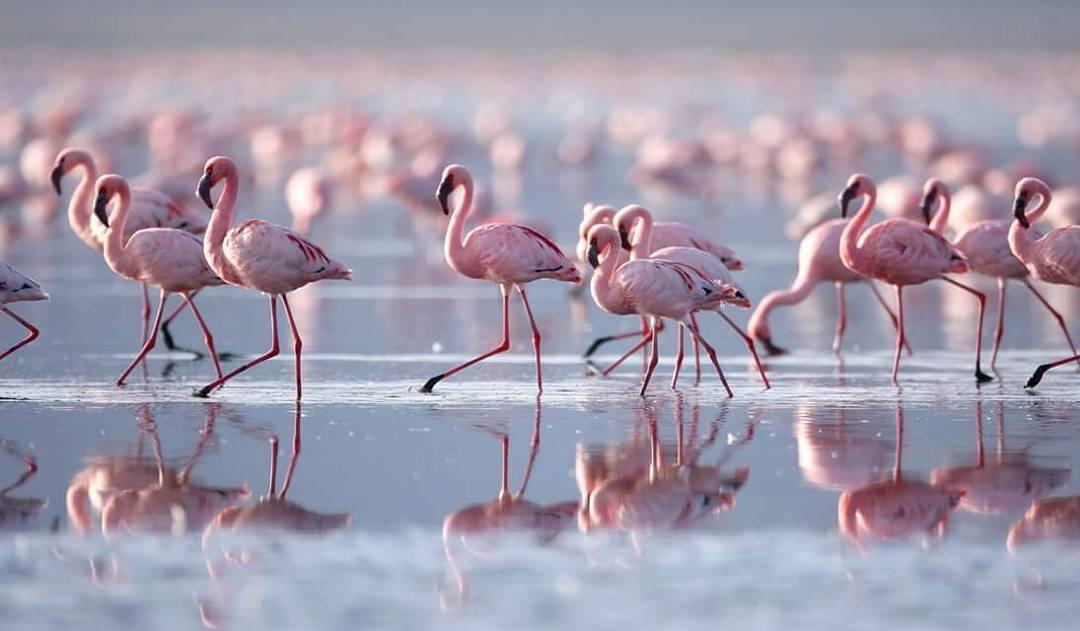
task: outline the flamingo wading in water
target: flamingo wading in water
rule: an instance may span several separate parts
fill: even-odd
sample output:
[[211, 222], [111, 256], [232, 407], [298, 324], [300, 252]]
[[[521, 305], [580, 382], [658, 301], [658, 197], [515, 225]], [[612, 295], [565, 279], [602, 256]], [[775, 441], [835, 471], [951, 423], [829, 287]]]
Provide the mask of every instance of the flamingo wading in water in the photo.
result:
[[43, 291], [38, 283], [0, 260], [0, 310], [28, 330], [28, 335], [13, 346], [0, 354], [0, 360], [33, 341], [39, 336], [39, 330], [27, 321], [5, 306], [9, 303], [24, 301], [35, 301], [46, 300], [50, 297]]
[[[1080, 225], [1057, 228], [1038, 239], [1030, 230], [1031, 224], [1039, 220], [1051, 202], [1050, 188], [1043, 182], [1035, 178], [1024, 178], [1017, 183], [1015, 191], [1014, 210], [1015, 221], [1009, 229], [1008, 242], [1012, 252], [1035, 278], [1050, 283], [1080, 287]], [[1073, 348], [1073, 355], [1053, 362], [1039, 365], [1024, 386], [1031, 389], [1038, 384], [1049, 369], [1080, 360]], [[1029, 213], [1025, 210], [1033, 197], [1039, 197], [1039, 203]]]
[[[280, 296], [289, 323], [294, 343], [296, 399], [300, 400], [302, 395], [301, 374], [301, 359], [302, 343], [286, 294], [310, 283], [328, 279], [351, 280], [352, 272], [341, 263], [330, 258], [323, 250], [292, 230], [256, 219], [231, 227], [239, 182], [236, 164], [229, 157], [217, 156], [207, 161], [195, 193], [213, 210], [203, 246], [204, 255], [212, 270], [226, 283], [245, 287], [264, 293], [269, 297], [272, 337], [270, 350], [196, 391], [195, 396], [205, 397], [231, 379], [249, 369], [278, 355], [277, 301]], [[220, 182], [225, 183], [216, 203], [211, 199], [211, 190]]]
[[864, 197], [862, 205], [841, 233], [840, 254], [845, 266], [861, 275], [895, 285], [899, 325], [892, 374], [893, 382], [897, 381], [901, 351], [905, 341], [903, 303], [903, 287], [937, 279], [942, 280], [975, 295], [980, 302], [976, 336], [975, 376], [978, 383], [993, 380], [981, 370], [981, 340], [986, 298], [985, 294], [944, 276], [948, 273], [965, 273], [970, 269], [963, 255], [939, 234], [914, 221], [896, 218], [884, 220], [864, 231], [865, 225], [874, 208], [877, 187], [867, 175], [853, 174], [838, 199], [842, 216], [846, 218], [850, 203], [858, 197]]
[[[116, 381], [116, 386], [121, 386], [131, 372], [155, 345], [165, 306], [170, 293], [179, 293], [191, 310], [203, 334], [205, 343], [218, 379], [222, 375], [212, 335], [193, 300], [192, 294], [205, 287], [225, 284], [210, 268], [202, 252], [202, 244], [198, 237], [182, 230], [167, 228], [146, 228], [134, 233], [125, 241], [126, 228], [131, 206], [131, 188], [121, 176], [110, 174], [101, 177], [97, 182], [94, 213], [105, 227], [104, 252], [105, 261], [115, 273], [125, 278], [160, 288], [160, 300], [153, 326], [137, 355]], [[115, 198], [119, 200], [111, 218], [107, 215], [107, 205]]]
[[[538, 393], [542, 392], [541, 335], [533, 316], [523, 284], [540, 279], [551, 279], [580, 284], [581, 276], [575, 266], [549, 238], [530, 228], [515, 224], [485, 224], [464, 235], [465, 223], [472, 206], [474, 188], [472, 176], [465, 167], [455, 164], [445, 168], [436, 196], [444, 213], [450, 216], [444, 247], [445, 260], [452, 269], [469, 278], [498, 283], [502, 295], [503, 339], [495, 348], [431, 378], [419, 390], [429, 394], [441, 380], [494, 355], [507, 351], [510, 347], [509, 318], [509, 299], [511, 290], [516, 289], [521, 298], [532, 332]], [[451, 212], [448, 197], [458, 188], [462, 189], [460, 200]]]

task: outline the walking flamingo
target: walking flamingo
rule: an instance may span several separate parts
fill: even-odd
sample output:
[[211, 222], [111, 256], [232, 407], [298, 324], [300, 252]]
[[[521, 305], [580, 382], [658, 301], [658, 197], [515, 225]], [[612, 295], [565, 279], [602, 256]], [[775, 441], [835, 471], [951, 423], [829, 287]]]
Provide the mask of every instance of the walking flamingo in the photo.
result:
[[[509, 349], [509, 300], [511, 288], [516, 289], [520, 296], [531, 327], [536, 368], [537, 390], [542, 394], [541, 337], [525, 292], [524, 284], [540, 279], [551, 279], [580, 284], [581, 276], [573, 264], [549, 238], [530, 228], [515, 224], [488, 224], [477, 227], [463, 237], [465, 224], [471, 210], [474, 190], [472, 176], [464, 166], [453, 164], [445, 168], [436, 196], [444, 212], [450, 219], [445, 238], [444, 255], [449, 267], [466, 277], [498, 283], [502, 296], [503, 341], [493, 349], [429, 379], [419, 390], [423, 393], [430, 393], [438, 382], [485, 359]], [[462, 194], [455, 208], [451, 211], [448, 197], [460, 187]]]
[[[996, 278], [998, 289], [998, 308], [991, 364], [991, 369], [995, 367], [1004, 329], [1005, 300], [1006, 282], [1011, 279], [1023, 283], [1039, 301], [1054, 316], [1075, 356], [1076, 350], [1062, 316], [1037, 290], [1028, 278], [1029, 272], [1023, 263], [1013, 255], [1009, 248], [1008, 233], [1012, 219], [987, 219], [969, 224], [957, 237], [953, 244], [965, 257], [973, 272]], [[922, 210], [931, 230], [943, 235], [950, 218], [951, 196], [947, 186], [937, 178], [931, 178], [925, 184]], [[931, 220], [931, 212], [935, 199], [938, 203], [938, 208]], [[1042, 234], [1037, 229], [1032, 231], [1037, 239]]]
[[38, 283], [0, 260], [0, 310], [27, 329], [28, 335], [13, 346], [0, 354], [0, 360], [33, 341], [39, 336], [39, 330], [30, 323], [5, 306], [9, 303], [24, 301], [35, 301], [46, 300], [50, 297], [43, 291]]
[[[651, 355], [639, 394], [643, 397], [658, 362], [658, 341], [659, 325], [662, 318], [673, 319], [689, 329], [691, 334], [705, 349], [729, 397], [733, 394], [719, 365], [715, 351], [702, 337], [689, 318], [692, 311], [717, 309], [722, 303], [735, 299], [738, 290], [731, 285], [718, 286], [687, 265], [660, 259], [637, 259], [618, 265], [618, 251], [621, 246], [618, 232], [612, 226], [598, 225], [590, 230], [588, 259], [595, 270], [591, 284], [592, 295], [599, 308], [616, 315], [635, 314], [650, 318], [652, 330], [646, 341], [652, 340]], [[681, 347], [675, 365], [681, 365]], [[678, 375], [676, 370], [672, 383], [673, 389]]]
[[940, 235], [919, 223], [904, 219], [888, 219], [874, 225], [864, 232], [865, 225], [874, 208], [876, 193], [875, 183], [865, 174], [853, 174], [838, 199], [842, 216], [846, 218], [851, 201], [859, 197], [865, 198], [861, 206], [841, 233], [840, 253], [844, 266], [864, 276], [894, 285], [896, 289], [899, 325], [892, 374], [893, 382], [897, 382], [901, 352], [905, 340], [903, 304], [903, 287], [939, 279], [974, 294], [980, 302], [976, 336], [975, 376], [978, 383], [993, 380], [981, 370], [981, 341], [986, 298], [983, 293], [949, 278], [944, 274], [968, 272], [969, 267], [962, 254]]
[[[847, 284], [865, 282], [896, 328], [899, 324], [896, 317], [872, 281], [846, 267], [840, 257], [840, 238], [848, 223], [847, 219], [831, 219], [812, 228], [800, 242], [798, 257], [798, 273], [789, 289], [772, 291], [763, 298], [749, 320], [748, 329], [751, 336], [765, 347], [767, 353], [772, 356], [788, 352], [774, 343], [768, 320], [770, 313], [778, 307], [799, 304], [807, 298], [819, 282], [832, 282], [836, 290], [838, 309], [836, 330], [832, 350], [839, 355], [847, 325], [845, 289]], [[904, 344], [910, 354], [910, 348], [905, 340]]]
[[[1014, 215], [1016, 220], [1009, 229], [1008, 240], [1010, 249], [1032, 276], [1045, 282], [1080, 287], [1080, 225], [1056, 228], [1040, 238], [1030, 232], [1031, 224], [1039, 220], [1051, 202], [1051, 193], [1049, 187], [1039, 179], [1029, 177], [1019, 181], [1015, 187]], [[1073, 356], [1038, 366], [1026, 384], [1025, 388], [1032, 388], [1038, 384], [1048, 370], [1075, 361], [1080, 361], [1080, 357], [1073, 348]], [[1026, 212], [1027, 205], [1033, 197], [1039, 197], [1039, 202], [1030, 212]]]
[[[209, 267], [202, 251], [202, 244], [197, 236], [182, 230], [171, 228], [146, 228], [134, 233], [125, 241], [126, 228], [131, 206], [131, 191], [127, 182], [120, 175], [110, 174], [102, 177], [97, 181], [94, 213], [106, 229], [104, 240], [104, 258], [110, 269], [122, 277], [160, 288], [160, 300], [153, 327], [135, 358], [117, 379], [116, 385], [121, 387], [131, 372], [155, 345], [165, 306], [171, 293], [179, 293], [192, 312], [203, 334], [205, 343], [219, 379], [222, 375], [212, 335], [193, 300], [193, 293], [205, 287], [225, 284]], [[107, 215], [107, 206], [115, 197], [118, 201], [111, 218]]]
[[286, 182], [285, 193], [287, 204], [293, 217], [293, 230], [304, 235], [309, 233], [312, 221], [324, 213], [332, 203], [332, 186], [330, 181], [321, 170], [313, 167], [305, 167], [294, 172]]
[[[91, 248], [100, 252], [104, 247], [106, 228], [101, 222], [94, 219], [92, 193], [99, 176], [97, 166], [92, 154], [85, 150], [70, 147], [64, 149], [57, 155], [50, 177], [52, 185], [58, 196], [62, 194], [61, 184], [64, 176], [82, 166], [83, 171], [81, 179], [69, 201], [68, 212], [68, 222], [74, 234]], [[204, 214], [190, 211], [156, 190], [131, 186], [131, 201], [127, 224], [123, 234], [125, 243], [137, 231], [148, 228], [173, 228], [199, 234], [205, 231], [207, 220]], [[187, 304], [182, 302], [164, 321], [161, 330], [168, 351], [188, 352], [198, 358], [204, 356], [201, 352], [176, 345], [168, 327]], [[146, 342], [151, 313], [148, 285], [143, 283], [142, 323], [143, 329], [141, 341]]]
[[[249, 220], [230, 229], [240, 180], [235, 162], [228, 157], [216, 156], [206, 162], [203, 175], [199, 181], [196, 193], [212, 211], [203, 248], [204, 255], [211, 268], [225, 283], [245, 287], [264, 293], [269, 297], [272, 339], [270, 350], [194, 392], [196, 396], [207, 397], [211, 392], [239, 374], [278, 355], [279, 347], [277, 324], [277, 298], [281, 298], [294, 341], [296, 398], [302, 398], [301, 373], [302, 342], [287, 299], [287, 293], [313, 282], [330, 279], [351, 280], [352, 272], [341, 263], [330, 258], [323, 250], [292, 230], [260, 220]], [[216, 203], [211, 199], [211, 190], [220, 182], [225, 183]]]

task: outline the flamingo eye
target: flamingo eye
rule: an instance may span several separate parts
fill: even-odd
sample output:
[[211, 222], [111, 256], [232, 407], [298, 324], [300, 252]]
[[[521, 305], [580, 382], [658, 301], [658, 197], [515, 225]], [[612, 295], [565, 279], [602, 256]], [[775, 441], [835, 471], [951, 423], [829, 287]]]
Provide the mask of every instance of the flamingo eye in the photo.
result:
[[736, 291], [735, 293], [735, 297], [740, 299], [745, 298], [744, 294], [740, 291]]

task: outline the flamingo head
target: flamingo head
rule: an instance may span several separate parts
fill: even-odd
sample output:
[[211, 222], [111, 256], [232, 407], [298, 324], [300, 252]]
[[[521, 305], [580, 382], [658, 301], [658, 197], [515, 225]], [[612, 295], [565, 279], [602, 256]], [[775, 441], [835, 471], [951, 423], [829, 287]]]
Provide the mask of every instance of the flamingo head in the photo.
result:
[[208, 208], [213, 209], [214, 205], [210, 193], [214, 186], [227, 176], [234, 175], [237, 170], [235, 162], [230, 158], [223, 156], [215, 156], [207, 161], [204, 167], [204, 171], [197, 185], [196, 194]]
[[130, 189], [125, 179], [115, 174], [108, 174], [100, 177], [97, 181], [95, 188], [96, 192], [94, 204], [94, 213], [107, 229], [110, 225], [107, 210], [108, 203], [117, 195], [126, 198], [130, 197]]
[[458, 186], [465, 186], [467, 182], [471, 183], [471, 175], [465, 167], [457, 164], [453, 164], [445, 168], [439, 185], [436, 192], [436, 197], [445, 215], [450, 215], [449, 197]]
[[619, 234], [620, 242], [621, 247], [627, 251], [631, 250], [632, 246], [630, 235], [639, 220], [648, 222], [650, 226], [653, 219], [649, 210], [639, 205], [628, 205], [623, 208], [613, 217], [612, 221]]
[[1034, 197], [1039, 196], [1045, 199], [1049, 199], [1050, 190], [1046, 183], [1037, 178], [1031, 177], [1025, 177], [1018, 181], [1015, 188], [1015, 195], [1013, 207], [1013, 212], [1016, 219], [1025, 229], [1030, 228], [1030, 222], [1026, 216], [1026, 209], [1028, 204]]
[[841, 216], [846, 218], [848, 213], [848, 208], [851, 202], [861, 196], [866, 195], [872, 195], [876, 194], [876, 187], [870, 177], [861, 173], [856, 173], [851, 176], [848, 181], [846, 186], [838, 197], [838, 201], [841, 212]]
[[75, 167], [81, 165], [89, 165], [93, 163], [92, 158], [88, 152], [84, 150], [75, 148], [66, 148], [58, 154], [53, 168], [50, 174], [50, 180], [55, 191], [58, 195], [62, 194], [61, 183], [62, 178]]
[[751, 301], [744, 294], [739, 287], [733, 284], [725, 284], [721, 286], [721, 299], [724, 304], [733, 306], [744, 309], [749, 309], [752, 305]]
[[939, 179], [930, 177], [924, 185], [922, 201], [921, 200], [920, 210], [926, 223], [930, 225], [933, 214], [932, 210], [935, 199], [945, 200], [950, 195], [946, 184]]
[[611, 226], [606, 224], [601, 224], [592, 227], [587, 236], [588, 243], [587, 260], [593, 268], [599, 267], [602, 253], [605, 257], [611, 255], [613, 249], [619, 241], [619, 236], [615, 229]]

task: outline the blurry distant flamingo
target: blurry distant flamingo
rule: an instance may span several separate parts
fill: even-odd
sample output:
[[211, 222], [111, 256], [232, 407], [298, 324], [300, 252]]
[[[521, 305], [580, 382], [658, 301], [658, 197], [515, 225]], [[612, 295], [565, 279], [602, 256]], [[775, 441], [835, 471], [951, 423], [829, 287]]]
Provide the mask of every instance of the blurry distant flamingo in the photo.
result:
[[[444, 251], [445, 259], [451, 268], [469, 278], [487, 280], [499, 284], [502, 296], [503, 338], [501, 343], [491, 350], [456, 367], [432, 377], [420, 388], [420, 392], [430, 393], [439, 381], [487, 358], [509, 350], [509, 298], [512, 287], [518, 291], [531, 327], [536, 367], [537, 390], [542, 393], [541, 338], [524, 289], [524, 284], [539, 279], [552, 279], [575, 283], [581, 282], [581, 275], [573, 264], [549, 238], [530, 228], [514, 224], [490, 224], [479, 226], [464, 236], [465, 224], [472, 206], [473, 190], [472, 176], [464, 166], [454, 164], [447, 167], [437, 191], [438, 201], [450, 220], [445, 239]], [[449, 204], [449, 195], [459, 188], [464, 191], [452, 213]]]
[[[1025, 178], [1017, 183], [1015, 191], [1014, 214], [1016, 220], [1009, 229], [1008, 242], [1012, 252], [1034, 277], [1045, 282], [1080, 287], [1080, 225], [1056, 228], [1040, 238], [1030, 232], [1031, 224], [1039, 220], [1051, 201], [1050, 188], [1043, 182], [1035, 178]], [[1037, 385], [1048, 370], [1080, 359], [1073, 348], [1073, 356], [1038, 366], [1024, 387], [1031, 388]], [[1026, 212], [1027, 205], [1035, 195], [1041, 199], [1032, 211]]]
[[304, 235], [310, 233], [311, 222], [324, 213], [332, 203], [332, 186], [330, 181], [319, 169], [312, 167], [305, 167], [294, 172], [287, 181], [285, 190], [286, 200], [293, 217], [293, 230]]
[[[204, 287], [225, 284], [210, 268], [203, 255], [200, 239], [186, 231], [170, 228], [147, 228], [134, 233], [125, 242], [124, 236], [131, 205], [131, 191], [126, 181], [120, 175], [103, 175], [97, 182], [94, 213], [106, 228], [104, 243], [104, 255], [106, 262], [115, 273], [125, 278], [160, 287], [160, 301], [153, 327], [137, 355], [116, 381], [119, 387], [135, 367], [155, 345], [166, 302], [171, 293], [180, 293], [195, 317], [204, 336], [204, 340], [218, 378], [222, 374], [212, 336], [191, 295]], [[106, 208], [114, 197], [119, 199], [110, 221]]]
[[983, 293], [944, 276], [947, 273], [966, 273], [969, 268], [965, 258], [941, 236], [923, 225], [904, 219], [888, 219], [874, 225], [863, 233], [865, 225], [874, 208], [876, 188], [872, 180], [864, 174], [853, 174], [838, 199], [842, 216], [846, 217], [851, 201], [861, 196], [865, 197], [861, 207], [841, 233], [840, 256], [846, 267], [865, 276], [892, 284], [896, 287], [899, 326], [892, 374], [893, 382], [897, 381], [901, 351], [905, 340], [902, 290], [904, 286], [918, 284], [931, 280], [940, 279], [975, 295], [980, 302], [976, 336], [975, 378], [979, 383], [993, 379], [981, 371], [981, 344], [983, 319], [986, 299]]
[[[650, 318], [652, 330], [643, 340], [652, 342], [651, 355], [639, 393], [643, 397], [658, 362], [658, 335], [661, 318], [669, 318], [689, 329], [691, 334], [705, 349], [729, 397], [733, 394], [719, 365], [715, 351], [702, 337], [689, 318], [694, 311], [718, 309], [721, 304], [735, 299], [737, 289], [730, 285], [719, 286], [707, 279], [693, 268], [684, 264], [660, 259], [638, 259], [619, 265], [620, 236], [612, 226], [598, 225], [590, 230], [588, 260], [595, 270], [591, 284], [592, 295], [599, 308], [616, 315], [637, 315]], [[681, 366], [683, 348], [680, 346], [675, 366]], [[676, 369], [672, 384], [673, 388], [679, 373]]]
[[0, 310], [9, 316], [28, 330], [28, 335], [16, 344], [0, 354], [0, 360], [33, 341], [39, 336], [39, 330], [5, 306], [9, 303], [24, 301], [35, 301], [46, 300], [50, 297], [43, 291], [38, 283], [0, 260]]
[[[800, 242], [798, 258], [798, 270], [795, 280], [789, 289], [770, 292], [760, 302], [749, 321], [748, 328], [750, 335], [764, 346], [769, 355], [784, 354], [785, 350], [774, 343], [768, 321], [769, 314], [777, 307], [798, 304], [807, 298], [816, 285], [821, 282], [833, 282], [836, 289], [838, 307], [837, 326], [833, 344], [834, 353], [840, 352], [847, 323], [845, 289], [847, 284], [865, 282], [888, 315], [895, 328], [899, 325], [897, 319], [874, 284], [865, 277], [845, 267], [840, 257], [840, 238], [848, 222], [844, 219], [831, 219], [812, 228]], [[904, 344], [910, 354], [910, 349], [905, 339]]]
[[[215, 389], [252, 367], [276, 356], [279, 352], [277, 321], [277, 298], [281, 298], [294, 340], [296, 399], [302, 398], [301, 357], [302, 345], [286, 294], [310, 283], [328, 279], [352, 280], [352, 272], [341, 263], [329, 258], [323, 250], [292, 230], [260, 220], [250, 220], [230, 228], [238, 192], [238, 171], [235, 163], [229, 157], [217, 156], [208, 160], [196, 191], [204, 203], [213, 210], [203, 247], [205, 257], [211, 268], [226, 283], [249, 288], [269, 295], [272, 341], [268, 351], [195, 392], [196, 396], [206, 397]], [[224, 188], [215, 205], [211, 197], [211, 189], [224, 180]]]
[[[954, 241], [954, 246], [965, 256], [972, 271], [981, 274], [997, 278], [999, 302], [991, 363], [991, 368], [995, 367], [1004, 329], [1005, 299], [1006, 280], [1013, 279], [1022, 282], [1057, 321], [1074, 355], [1076, 351], [1063, 318], [1037, 290], [1029, 280], [1027, 268], [1009, 250], [1008, 235], [1011, 219], [986, 219], [968, 225]], [[942, 235], [949, 223], [951, 200], [949, 190], [943, 182], [934, 177], [925, 183], [922, 210], [930, 229]], [[935, 200], [939, 202], [938, 209], [931, 219], [931, 209]], [[1035, 235], [1042, 235], [1036, 229]]]
[[[68, 220], [73, 232], [90, 247], [99, 251], [103, 250], [107, 227], [93, 216], [93, 189], [98, 178], [98, 172], [95, 160], [88, 151], [75, 148], [66, 148], [57, 154], [50, 178], [57, 195], [61, 194], [61, 183], [64, 176], [79, 167], [83, 168], [82, 177], [69, 202]], [[205, 214], [189, 210], [156, 190], [139, 187], [130, 187], [130, 206], [126, 225], [123, 229], [124, 243], [140, 230], [148, 228], [173, 228], [200, 235], [205, 229], [207, 220]], [[161, 329], [166, 347], [171, 351], [189, 352], [198, 357], [203, 357], [201, 352], [176, 346], [168, 329], [169, 325], [187, 304], [183, 303], [164, 319]], [[142, 311], [143, 331], [141, 341], [146, 342], [150, 322], [151, 310], [147, 283], [143, 283], [143, 304]]]

